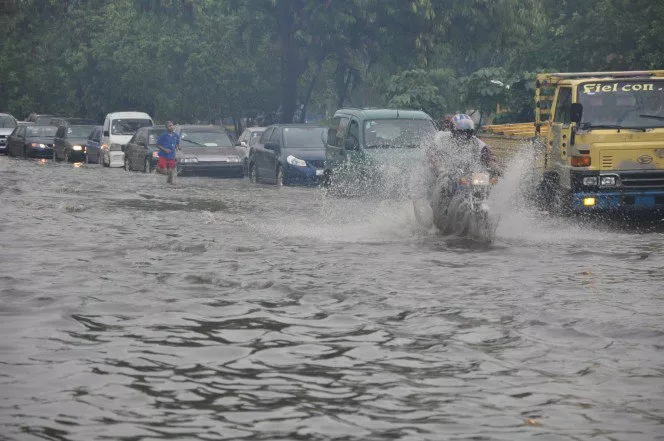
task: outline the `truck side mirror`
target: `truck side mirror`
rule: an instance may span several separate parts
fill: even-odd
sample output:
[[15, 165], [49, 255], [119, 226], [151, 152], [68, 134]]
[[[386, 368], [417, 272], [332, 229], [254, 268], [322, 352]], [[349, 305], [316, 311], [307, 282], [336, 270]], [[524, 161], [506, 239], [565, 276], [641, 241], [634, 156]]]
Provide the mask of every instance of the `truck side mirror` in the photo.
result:
[[578, 103], [573, 103], [571, 104], [570, 115], [570, 121], [578, 124], [580, 123], [582, 118], [583, 108], [582, 104]]

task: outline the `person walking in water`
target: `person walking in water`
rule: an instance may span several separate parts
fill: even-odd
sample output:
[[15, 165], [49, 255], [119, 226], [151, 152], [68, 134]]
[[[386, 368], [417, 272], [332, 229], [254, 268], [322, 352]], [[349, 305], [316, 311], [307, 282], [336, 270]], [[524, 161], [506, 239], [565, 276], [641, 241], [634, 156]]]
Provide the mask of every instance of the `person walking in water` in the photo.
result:
[[174, 132], [174, 125], [172, 121], [166, 121], [166, 129], [159, 137], [157, 141], [158, 155], [157, 169], [168, 176], [167, 183], [173, 184], [173, 178], [176, 171], [176, 150], [179, 150], [180, 139], [178, 134]]

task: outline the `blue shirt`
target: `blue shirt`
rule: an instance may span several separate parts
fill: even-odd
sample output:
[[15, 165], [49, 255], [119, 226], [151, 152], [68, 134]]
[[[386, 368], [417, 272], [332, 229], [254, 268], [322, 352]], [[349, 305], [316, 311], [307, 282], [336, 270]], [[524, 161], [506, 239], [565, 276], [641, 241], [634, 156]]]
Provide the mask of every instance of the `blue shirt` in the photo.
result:
[[174, 132], [172, 135], [167, 132], [169, 131], [164, 131], [159, 137], [156, 144], [166, 149], [171, 150], [167, 153], [160, 149], [158, 152], [159, 157], [163, 157], [167, 159], [175, 159], [176, 155], [176, 146], [179, 145], [180, 139], [178, 134]]

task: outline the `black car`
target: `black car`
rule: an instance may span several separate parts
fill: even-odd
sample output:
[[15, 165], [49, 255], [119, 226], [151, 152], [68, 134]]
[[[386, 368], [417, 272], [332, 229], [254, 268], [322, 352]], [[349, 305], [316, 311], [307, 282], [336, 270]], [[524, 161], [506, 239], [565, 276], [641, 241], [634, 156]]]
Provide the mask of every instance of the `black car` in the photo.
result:
[[146, 173], [150, 173], [155, 169], [158, 159], [156, 144], [158, 138], [167, 128], [163, 125], [148, 127], [141, 127], [124, 147], [124, 169], [128, 171], [142, 171]]
[[57, 161], [64, 160], [68, 162], [72, 162], [85, 161], [87, 139], [91, 132], [95, 129], [95, 125], [61, 125], [58, 129], [54, 140], [53, 159]]
[[243, 153], [236, 147], [227, 134], [223, 127], [211, 125], [183, 125], [175, 127], [175, 131], [180, 137], [181, 158], [178, 159], [178, 173], [183, 174], [213, 175], [244, 178]]
[[303, 124], [280, 124], [268, 127], [262, 135], [258, 143], [251, 146], [249, 154], [249, 177], [252, 182], [260, 182], [273, 183], [278, 185], [295, 184], [311, 185], [320, 183], [323, 177], [325, 154], [325, 137], [328, 129], [322, 126]]
[[11, 115], [6, 113], [0, 113], [0, 152], [5, 153], [7, 152], [7, 139], [10, 134], [14, 131], [17, 126], [17, 122], [15, 118]]
[[37, 157], [40, 158], [51, 158], [53, 154], [53, 145], [57, 127], [46, 125], [35, 125], [32, 123], [20, 123], [8, 139], [8, 155], [13, 156], [27, 158]]

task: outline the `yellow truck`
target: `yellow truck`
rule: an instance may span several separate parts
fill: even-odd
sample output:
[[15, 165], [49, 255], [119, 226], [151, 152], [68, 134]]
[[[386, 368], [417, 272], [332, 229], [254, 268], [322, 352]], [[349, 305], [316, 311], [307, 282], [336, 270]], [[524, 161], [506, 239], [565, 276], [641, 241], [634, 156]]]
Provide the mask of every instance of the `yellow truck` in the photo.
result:
[[643, 71], [563, 73], [539, 73], [536, 80], [535, 107], [536, 121], [532, 124], [487, 126], [486, 131], [517, 137], [533, 137], [542, 154], [539, 163], [542, 174], [539, 193], [549, 209], [583, 212], [618, 210], [623, 211], [642, 210], [649, 211], [664, 209], [664, 70]]

